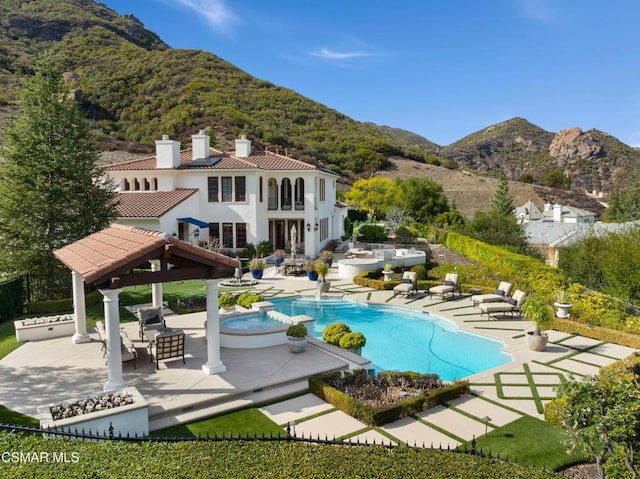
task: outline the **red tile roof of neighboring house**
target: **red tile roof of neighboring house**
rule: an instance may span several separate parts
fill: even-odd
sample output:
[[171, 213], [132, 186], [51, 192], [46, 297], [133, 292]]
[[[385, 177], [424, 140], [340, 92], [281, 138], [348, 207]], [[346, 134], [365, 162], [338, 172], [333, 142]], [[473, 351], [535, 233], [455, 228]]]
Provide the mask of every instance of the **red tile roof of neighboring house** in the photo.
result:
[[177, 189], [170, 191], [136, 191], [122, 192], [117, 195], [119, 203], [117, 209], [119, 217], [137, 218], [142, 217], [159, 218], [194, 194], [198, 192], [198, 189]]
[[[220, 277], [231, 268], [239, 267], [238, 261], [221, 254], [213, 252], [159, 232], [131, 226], [113, 224], [108, 227], [55, 251], [54, 255], [71, 270], [79, 274], [86, 283], [104, 283], [120, 275], [130, 275], [131, 269], [150, 259], [163, 259], [175, 265], [184, 264], [186, 268], [196, 265], [206, 266], [212, 277]], [[130, 282], [130, 284], [143, 284], [141, 283]]]
[[[210, 147], [210, 157], [219, 157], [222, 159], [212, 166], [187, 166], [192, 160], [192, 150], [188, 149], [180, 152], [180, 169], [256, 169], [281, 171], [298, 170], [320, 170], [316, 166], [302, 161], [284, 156], [277, 153], [266, 151], [253, 153], [248, 157], [238, 157], [229, 152], [223, 152]], [[156, 169], [156, 156], [147, 157], [109, 165], [104, 168], [108, 171], [141, 170], [152, 170]]]

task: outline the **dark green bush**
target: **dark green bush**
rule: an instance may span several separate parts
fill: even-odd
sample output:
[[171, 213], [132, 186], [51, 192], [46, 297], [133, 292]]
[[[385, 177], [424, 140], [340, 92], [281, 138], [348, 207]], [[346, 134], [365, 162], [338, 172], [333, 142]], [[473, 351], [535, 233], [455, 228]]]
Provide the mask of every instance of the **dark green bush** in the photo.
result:
[[359, 233], [358, 240], [368, 242], [385, 242], [387, 239], [387, 234], [385, 228], [381, 226], [372, 224], [362, 224], [359, 228]]
[[15, 278], [10, 280], [0, 283], [0, 322], [8, 321], [16, 318], [22, 314], [25, 297], [25, 292], [22, 278]]

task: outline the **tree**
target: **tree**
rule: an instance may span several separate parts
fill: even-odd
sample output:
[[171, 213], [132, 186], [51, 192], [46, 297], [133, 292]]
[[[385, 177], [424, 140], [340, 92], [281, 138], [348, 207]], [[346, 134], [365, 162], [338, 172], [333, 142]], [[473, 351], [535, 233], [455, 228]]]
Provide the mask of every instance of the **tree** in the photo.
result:
[[546, 174], [543, 178], [542, 183], [544, 186], [561, 189], [570, 189], [570, 181], [569, 177], [564, 174], [561, 170], [557, 169], [553, 169]]
[[491, 205], [491, 209], [502, 215], [513, 215], [515, 208], [509, 190], [508, 180], [504, 172], [501, 168], [499, 175], [497, 188], [492, 199]]
[[529, 247], [524, 230], [524, 225], [519, 224], [515, 216], [501, 214], [496, 210], [492, 209], [487, 212], [481, 211], [476, 212], [472, 220], [467, 224], [467, 228], [470, 235], [481, 241], [506, 248], [519, 253], [530, 254]]
[[616, 222], [620, 222], [635, 221], [640, 219], [640, 179], [635, 174], [628, 186], [623, 189], [616, 188], [610, 195], [609, 206], [604, 213], [604, 217], [607, 221]]
[[70, 99], [59, 72], [46, 57], [40, 57], [34, 75], [27, 80], [19, 95], [20, 104], [23, 114], [11, 122], [4, 136], [0, 151], [4, 161], [0, 166], [0, 239], [5, 249], [0, 261], [0, 270], [5, 274], [44, 274], [51, 292], [54, 286], [57, 268], [61, 266], [53, 256], [53, 251], [107, 226], [116, 216], [115, 194], [109, 184], [103, 184], [103, 170], [97, 166], [99, 151], [88, 124], [74, 101]]
[[438, 214], [446, 212], [450, 210], [447, 198], [444, 195], [442, 186], [428, 179], [424, 178], [413, 177], [401, 182], [404, 204], [409, 210], [416, 221], [423, 223], [430, 223]]
[[361, 179], [356, 181], [351, 188], [345, 195], [345, 200], [357, 208], [365, 210], [371, 215], [371, 219], [378, 218], [385, 215], [389, 208], [398, 204], [401, 192], [397, 182], [385, 177], [373, 177], [368, 179]]
[[613, 472], [618, 463], [622, 463], [628, 475], [616, 469], [614, 477], [637, 477], [638, 463], [635, 453], [640, 445], [640, 387], [638, 371], [640, 364], [636, 357], [602, 368], [598, 376], [592, 376], [566, 382], [558, 386], [558, 398], [551, 403], [545, 413], [552, 422], [557, 422], [570, 433], [570, 447], [580, 446], [593, 456], [601, 477], [605, 478], [605, 472]]
[[386, 217], [386, 225], [389, 230], [393, 232], [397, 231], [399, 227], [413, 220], [412, 219], [406, 206], [400, 206], [396, 207], [392, 207], [388, 209]]

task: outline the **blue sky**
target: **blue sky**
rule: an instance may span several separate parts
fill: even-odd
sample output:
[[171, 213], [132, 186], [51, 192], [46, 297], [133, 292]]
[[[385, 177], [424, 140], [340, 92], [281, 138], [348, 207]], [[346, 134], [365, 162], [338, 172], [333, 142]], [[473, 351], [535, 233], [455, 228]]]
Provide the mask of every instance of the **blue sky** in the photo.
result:
[[640, 2], [636, 0], [409, 0], [395, 2], [376, 0], [272, 1], [240, 0], [102, 0], [119, 14], [132, 13], [173, 48], [207, 50], [254, 76], [288, 88], [356, 119], [406, 129], [443, 146], [492, 124], [520, 116], [549, 131], [579, 126], [584, 130], [595, 128], [610, 133], [629, 145], [640, 146]]

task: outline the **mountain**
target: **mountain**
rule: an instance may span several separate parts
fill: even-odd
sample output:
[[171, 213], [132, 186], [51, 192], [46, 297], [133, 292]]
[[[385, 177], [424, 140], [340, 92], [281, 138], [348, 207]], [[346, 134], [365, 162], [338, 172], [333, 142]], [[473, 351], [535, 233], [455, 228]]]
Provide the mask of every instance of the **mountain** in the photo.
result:
[[460, 167], [473, 170], [479, 173], [493, 174], [500, 168], [504, 169], [510, 179], [516, 179], [525, 174], [531, 174], [534, 183], [543, 183], [545, 175], [556, 168], [569, 177], [572, 189], [576, 191], [610, 191], [613, 185], [625, 185], [629, 178], [629, 171], [637, 171], [640, 164], [640, 151], [625, 144], [608, 134], [597, 130], [582, 131], [579, 127], [564, 129], [557, 133], [548, 132], [522, 118], [515, 118], [488, 127], [465, 137], [439, 150], [438, 154], [456, 162]]
[[[103, 4], [88, 0], [4, 0], [0, 5], [0, 81], [4, 88], [0, 92], [0, 121], [16, 112], [16, 91], [23, 77], [31, 73], [37, 56], [45, 51], [59, 64], [76, 99], [93, 123], [104, 150], [112, 150], [114, 159], [120, 149], [130, 154], [154, 152], [154, 141], [164, 134], [183, 141], [199, 129], [208, 129], [213, 145], [221, 149], [232, 149], [234, 139], [245, 132], [258, 148], [278, 150], [298, 159], [323, 166], [339, 174], [342, 190], [359, 177], [366, 177], [376, 172], [392, 172], [403, 161], [405, 167], [432, 165], [451, 177], [442, 181], [455, 181], [457, 168], [474, 175], [491, 176], [502, 166], [512, 181], [527, 173], [539, 184], [548, 172], [557, 168], [569, 176], [573, 191], [610, 190], [630, 176], [624, 173], [638, 168], [640, 152], [597, 130], [583, 132], [576, 128], [554, 133], [546, 131], [522, 118], [515, 118], [483, 129], [444, 147], [410, 131], [358, 121], [290, 90], [252, 76], [208, 51], [172, 49], [132, 15], [120, 15]], [[482, 201], [468, 203], [480, 207]]]

